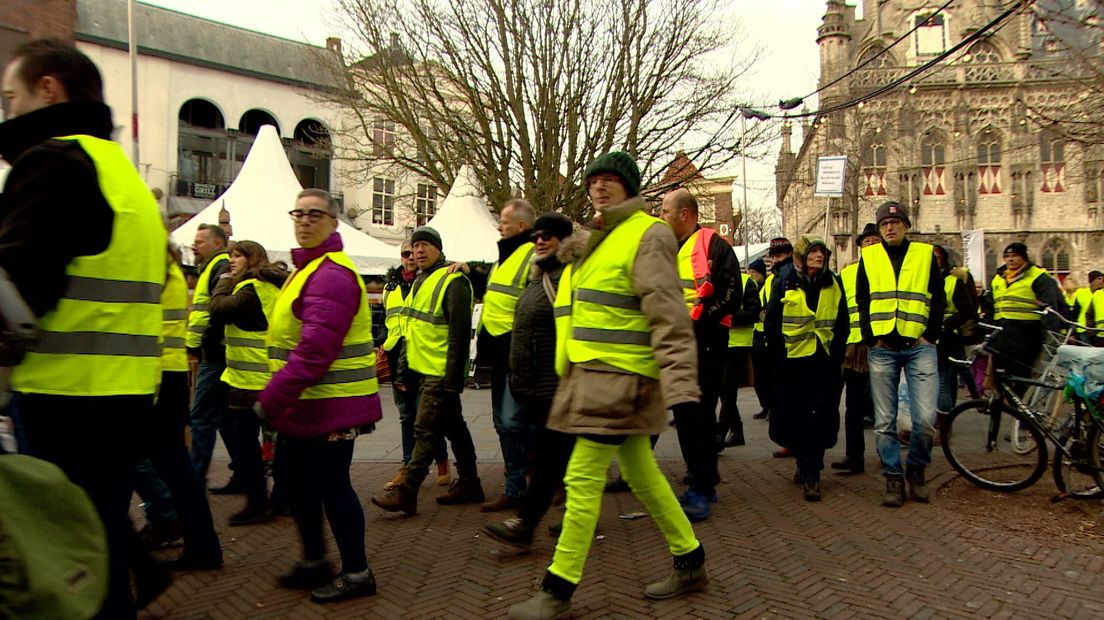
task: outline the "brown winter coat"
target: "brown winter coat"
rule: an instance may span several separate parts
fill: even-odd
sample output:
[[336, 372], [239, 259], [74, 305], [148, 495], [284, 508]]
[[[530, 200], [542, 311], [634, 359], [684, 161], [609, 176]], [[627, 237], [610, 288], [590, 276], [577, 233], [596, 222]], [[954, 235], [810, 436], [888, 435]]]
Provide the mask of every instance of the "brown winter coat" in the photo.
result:
[[[667, 409], [677, 404], [698, 401], [697, 356], [693, 328], [683, 297], [676, 266], [677, 242], [673, 233], [667, 225], [657, 224], [649, 228], [642, 237], [633, 269], [633, 287], [651, 327], [651, 341], [660, 369], [659, 381], [598, 362], [568, 364], [555, 395], [547, 428], [573, 434], [623, 435], [659, 434], [667, 428]], [[566, 240], [558, 254], [565, 263], [584, 261], [607, 233], [635, 211], [647, 209], [643, 199], [636, 197], [602, 212], [603, 230], [582, 230]]]

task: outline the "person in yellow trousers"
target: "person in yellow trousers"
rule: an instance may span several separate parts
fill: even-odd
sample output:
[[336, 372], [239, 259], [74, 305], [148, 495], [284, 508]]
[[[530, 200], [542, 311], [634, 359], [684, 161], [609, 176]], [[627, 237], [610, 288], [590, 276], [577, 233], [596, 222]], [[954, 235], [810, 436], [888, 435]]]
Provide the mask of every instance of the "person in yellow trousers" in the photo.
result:
[[252, 409], [257, 396], [270, 380], [265, 339], [276, 298], [288, 275], [286, 271], [269, 263], [267, 252], [259, 243], [244, 240], [236, 243], [230, 252], [230, 271], [220, 276], [209, 303], [209, 313], [225, 325], [226, 367], [220, 379], [229, 386], [228, 412], [224, 430], [227, 447], [236, 466], [234, 477], [245, 490], [247, 505], [228, 519], [231, 526], [259, 523], [271, 518], [266, 476], [258, 437], [261, 425]]
[[[299, 248], [291, 250], [295, 269], [282, 288], [269, 315], [266, 342], [271, 379], [258, 396], [255, 411], [279, 433], [277, 451], [280, 470], [288, 474], [279, 482], [287, 485], [290, 504], [302, 544], [304, 558], [278, 578], [281, 587], [311, 589], [311, 601], [325, 603], [375, 594], [376, 582], [367, 562], [364, 543], [365, 527], [363, 508], [349, 478], [355, 437], [372, 429], [382, 416], [378, 388], [369, 304], [365, 287], [337, 232], [338, 202], [326, 191], [308, 188], [300, 193], [290, 214]], [[322, 521], [324, 513], [340, 553], [341, 571], [334, 579], [325, 554]]]
[[700, 409], [693, 327], [684, 301], [676, 267], [677, 242], [669, 226], [647, 214], [647, 204], [639, 195], [641, 175], [634, 159], [625, 152], [612, 152], [597, 157], [584, 171], [584, 181], [591, 201], [598, 213], [588, 237], [572, 236], [576, 257], [562, 276], [553, 308], [557, 321], [557, 369], [562, 375], [549, 415], [548, 428], [577, 436], [564, 480], [567, 498], [563, 525], [552, 562], [535, 597], [510, 607], [509, 617], [526, 620], [559, 618], [569, 614], [572, 596], [580, 580], [598, 519], [608, 464], [616, 456], [623, 478], [658, 525], [674, 558], [674, 572], [663, 580], [646, 587], [647, 598], [664, 599], [705, 588], [708, 583], [704, 550], [670, 485], [655, 462], [649, 436], [667, 430], [667, 408], [689, 415], [707, 415]]

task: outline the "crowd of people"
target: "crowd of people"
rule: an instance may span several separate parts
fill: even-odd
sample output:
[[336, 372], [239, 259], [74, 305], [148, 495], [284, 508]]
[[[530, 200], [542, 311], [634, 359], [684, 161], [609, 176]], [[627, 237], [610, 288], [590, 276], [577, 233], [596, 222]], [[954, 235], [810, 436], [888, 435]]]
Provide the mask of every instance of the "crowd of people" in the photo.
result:
[[[264, 247], [201, 224], [193, 241], [197, 272], [190, 297], [178, 250], [169, 243], [153, 197], [111, 136], [113, 128], [98, 71], [88, 58], [67, 44], [36, 40], [18, 48], [2, 79], [10, 120], [0, 125], [0, 153], [11, 164], [0, 220], [0, 264], [37, 318], [38, 340], [10, 372], [20, 451], [56, 465], [86, 493], [104, 525], [109, 571], [101, 618], [130, 618], [171, 584], [170, 570], [218, 570], [224, 561], [206, 493], [241, 494], [245, 502], [227, 524], [244, 527], [290, 513], [300, 536], [302, 556], [278, 578], [284, 588], [308, 590], [318, 604], [372, 595], [377, 587], [365, 553], [365, 509], [349, 477], [355, 439], [382, 420], [376, 356], [386, 356], [401, 430], [402, 465], [370, 501], [384, 511], [417, 514], [420, 487], [435, 465], [441, 505], [480, 503], [482, 512], [514, 512], [484, 527], [492, 539], [525, 548], [558, 496], [566, 498], [555, 551], [536, 595], [509, 608], [511, 618], [553, 619], [568, 614], [597, 526], [603, 492], [632, 491], [656, 523], [672, 557], [673, 571], [643, 590], [650, 599], [667, 599], [708, 586], [705, 553], [692, 524], [710, 518], [718, 497], [718, 453], [746, 443], [736, 390], [753, 386], [779, 457], [792, 457], [804, 500], [820, 501], [825, 454], [838, 440], [843, 392], [845, 459], [830, 466], [845, 474], [865, 471], [864, 427], [872, 427], [886, 486], [882, 506], [931, 501], [925, 474], [939, 417], [954, 406], [960, 373], [947, 361], [977, 341], [980, 318], [1001, 324], [993, 366], [1017, 372], [1033, 367], [1052, 319], [1036, 311], [1051, 306], [1090, 326], [1104, 322], [1104, 272], [1090, 272], [1088, 289], [1064, 285], [1029, 260], [1026, 246], [1013, 242], [1004, 250], [1004, 262], [984, 291], [946, 249], [910, 239], [909, 209], [895, 200], [882, 203], [857, 238], [860, 258], [835, 273], [829, 243], [813, 235], [772, 239], [767, 257], [742, 268], [730, 245], [712, 229], [700, 226], [698, 201], [684, 188], [668, 190], [655, 210], [641, 194], [641, 173], [631, 154], [610, 151], [589, 162], [582, 179], [596, 217], [580, 225], [516, 198], [501, 206], [499, 257], [491, 267], [449, 261], [437, 230], [415, 228], [383, 293], [384, 329], [374, 334], [366, 285], [343, 250], [336, 199], [320, 189], [304, 189], [289, 206], [296, 242], [289, 265], [271, 262]], [[487, 501], [463, 407], [474, 303], [483, 300], [477, 338], [480, 358], [491, 370], [493, 422], [501, 444], [505, 484], [502, 494]], [[653, 450], [671, 414], [687, 472], [679, 495], [656, 464]], [[230, 455], [232, 478], [222, 487], [206, 488], [217, 434]], [[167, 563], [156, 562], [147, 549], [182, 536], [184, 552]], [[140, 537], [127, 514], [133, 492], [144, 498], [149, 523]], [[897, 431], [901, 382], [909, 394], [910, 433]], [[322, 519], [328, 521], [341, 566], [328, 561]], [[56, 228], [51, 223], [69, 216], [83, 226]], [[973, 393], [983, 388], [969, 375], [965, 386]], [[620, 476], [607, 474], [615, 458]]]

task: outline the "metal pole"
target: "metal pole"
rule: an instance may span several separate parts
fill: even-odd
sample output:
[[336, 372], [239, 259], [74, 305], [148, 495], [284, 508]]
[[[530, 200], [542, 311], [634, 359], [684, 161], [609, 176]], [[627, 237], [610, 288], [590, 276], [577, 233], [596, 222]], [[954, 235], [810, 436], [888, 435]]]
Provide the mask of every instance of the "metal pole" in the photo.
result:
[[826, 243], [829, 236], [829, 223], [830, 215], [831, 197], [826, 198], [826, 206], [824, 226], [824, 239]]
[[139, 133], [137, 59], [137, 44], [135, 40], [134, 19], [134, 0], [128, 0], [127, 6], [128, 10], [128, 46], [131, 77], [132, 133], [133, 165], [140, 170], [139, 141]]
[[741, 126], [743, 135], [741, 141], [742, 171], [743, 204], [741, 212], [741, 233], [744, 249], [744, 267], [747, 268], [749, 254], [748, 250], [749, 242], [747, 232], [748, 207], [747, 196], [746, 149], [747, 148], [746, 133], [746, 117], [741, 113]]

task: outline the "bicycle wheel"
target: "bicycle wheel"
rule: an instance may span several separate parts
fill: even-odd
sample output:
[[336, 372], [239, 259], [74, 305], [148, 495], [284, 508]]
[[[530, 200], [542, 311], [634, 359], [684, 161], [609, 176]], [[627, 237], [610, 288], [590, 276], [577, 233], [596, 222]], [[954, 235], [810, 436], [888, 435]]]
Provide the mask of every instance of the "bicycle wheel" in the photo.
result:
[[1066, 493], [1076, 499], [1096, 499], [1104, 497], [1104, 475], [1101, 471], [1101, 453], [1104, 448], [1101, 444], [1104, 440], [1099, 427], [1089, 419], [1084, 438], [1066, 441], [1065, 446], [1072, 453], [1068, 456], [1058, 449], [1055, 453], [1052, 470], [1055, 483], [1060, 492]]
[[[1048, 460], [1046, 446], [1041, 432], [1018, 413], [1000, 402], [980, 399], [961, 403], [949, 412], [940, 430], [943, 452], [949, 463], [964, 477], [979, 487], [990, 490], [1008, 492], [1021, 490], [1035, 483], [1046, 470]], [[1018, 432], [1029, 434], [1037, 449], [1027, 453], [1018, 453], [1013, 447], [1012, 440], [1013, 426], [1020, 421]]]

